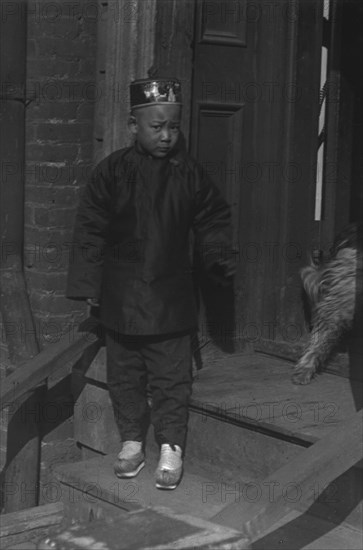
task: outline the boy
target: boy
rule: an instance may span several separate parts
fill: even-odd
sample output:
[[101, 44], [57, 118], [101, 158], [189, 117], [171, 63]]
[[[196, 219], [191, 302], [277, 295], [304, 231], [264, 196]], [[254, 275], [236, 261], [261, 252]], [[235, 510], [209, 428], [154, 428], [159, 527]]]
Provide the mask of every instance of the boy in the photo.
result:
[[197, 244], [209, 248], [204, 263], [211, 276], [223, 283], [231, 283], [234, 268], [221, 254], [221, 247], [231, 249], [229, 208], [217, 189], [203, 174], [201, 168], [182, 148], [180, 135], [181, 99], [181, 83], [174, 79], [147, 79], [134, 81], [130, 86], [131, 106], [129, 128], [136, 140], [133, 146], [114, 152], [99, 164], [81, 199], [74, 231], [75, 257], [70, 266], [67, 296], [74, 299], [87, 299], [92, 303], [100, 303], [100, 316], [106, 332], [107, 382], [122, 443], [114, 468], [117, 477], [135, 477], [144, 466], [144, 425], [148, 407], [146, 389], [148, 381], [152, 396], [151, 419], [160, 448], [160, 458], [156, 473], [156, 488], [173, 490], [181, 480], [192, 376], [191, 332], [198, 325], [190, 256], [190, 231], [194, 231]]

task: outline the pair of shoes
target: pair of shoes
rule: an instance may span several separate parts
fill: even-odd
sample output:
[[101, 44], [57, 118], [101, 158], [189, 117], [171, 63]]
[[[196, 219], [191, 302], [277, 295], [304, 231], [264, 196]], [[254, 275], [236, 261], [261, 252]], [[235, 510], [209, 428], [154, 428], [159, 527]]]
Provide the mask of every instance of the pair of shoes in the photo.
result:
[[164, 489], [171, 490], [176, 488], [180, 481], [182, 475], [183, 467], [182, 452], [181, 448], [177, 445], [161, 444], [160, 459], [155, 473], [156, 479], [156, 487], [159, 489]]
[[125, 441], [122, 446], [122, 451], [118, 454], [117, 459], [114, 464], [114, 471], [117, 477], [122, 478], [131, 478], [137, 475], [145, 465], [145, 456], [142, 447], [142, 442], [136, 441]]

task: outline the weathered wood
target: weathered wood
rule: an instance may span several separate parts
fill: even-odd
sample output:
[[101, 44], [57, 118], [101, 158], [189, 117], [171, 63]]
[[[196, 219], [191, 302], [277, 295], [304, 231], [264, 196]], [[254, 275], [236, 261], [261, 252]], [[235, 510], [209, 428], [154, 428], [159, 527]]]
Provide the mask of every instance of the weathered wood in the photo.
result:
[[62, 337], [59, 342], [47, 348], [32, 359], [24, 363], [13, 373], [5, 379], [0, 393], [1, 409], [14, 404], [16, 400], [21, 398], [24, 394], [33, 390], [40, 384], [56, 371], [62, 368], [67, 364], [71, 367], [82, 354], [88, 349], [94, 346], [97, 350], [101, 343], [97, 336], [89, 332], [76, 333], [70, 332]]
[[[160, 454], [148, 444], [146, 465], [135, 479], [118, 479], [113, 472], [113, 464], [116, 457], [116, 453], [79, 462], [55, 465], [54, 473], [60, 485], [62, 498], [64, 502], [67, 515], [76, 519], [82, 514], [82, 508], [86, 508], [88, 512], [93, 509], [94, 517], [99, 517], [97, 513], [98, 508], [106, 502], [113, 506], [116, 512], [123, 510], [131, 513], [144, 508], [159, 506], [165, 506], [177, 513], [186, 513], [208, 520], [225, 506], [220, 493], [207, 490], [217, 485], [205, 475], [197, 474], [186, 468], [182, 479], [176, 491], [161, 491], [156, 488], [154, 475]], [[112, 516], [111, 512], [107, 512], [107, 516]]]
[[[63, 336], [59, 342], [53, 346], [47, 348], [35, 357], [25, 362], [4, 380], [0, 395], [1, 410], [7, 407], [9, 413], [12, 418], [8, 428], [7, 455], [7, 461], [2, 485], [6, 498], [4, 503], [6, 512], [13, 512], [36, 505], [38, 501], [38, 478], [40, 454], [39, 424], [36, 412], [39, 408], [39, 403], [42, 398], [42, 390], [38, 386], [58, 370], [64, 371], [65, 367], [71, 368], [79, 357], [93, 346], [96, 353], [101, 343], [94, 334], [84, 332], [76, 335], [70, 332]], [[30, 394], [28, 399], [24, 400], [26, 395]]]
[[[26, 50], [27, 44], [27, 1], [17, 0], [10, 17], [0, 19], [0, 81], [10, 83], [6, 90], [2, 90], [0, 104], [0, 157], [3, 166], [13, 167], [9, 170], [2, 171], [0, 211], [1, 266], [0, 275], [2, 324], [11, 363], [17, 366], [21, 361], [28, 360], [38, 354], [39, 350], [31, 308], [25, 282], [23, 267], [24, 214], [25, 123]], [[33, 486], [37, 485], [39, 480], [39, 451], [40, 443], [38, 427], [29, 422], [28, 427], [32, 434], [25, 447], [20, 450], [6, 474], [6, 482], [12, 484], [23, 484], [28, 483]], [[16, 501], [19, 495], [13, 495], [13, 506], [18, 509], [28, 505], [33, 506], [37, 504], [36, 494], [28, 494], [26, 502]], [[22, 464], [26, 464], [28, 468], [26, 480], [22, 470]]]
[[103, 388], [93, 384], [87, 383], [78, 397], [76, 405], [74, 409], [74, 437], [77, 443], [103, 453], [108, 454], [120, 450], [120, 438], [117, 426], [115, 420], [112, 406], [107, 387]]
[[39, 472], [41, 437], [41, 423], [35, 413], [43, 399], [43, 388], [37, 388], [17, 409], [13, 415], [7, 429], [6, 460], [1, 487], [5, 512], [10, 513], [36, 506], [39, 501]]
[[193, 387], [192, 404], [206, 413], [213, 411], [256, 429], [269, 428], [277, 438], [279, 433], [285, 438], [298, 439], [312, 443], [328, 434], [330, 430], [354, 414], [357, 409], [353, 392], [362, 392], [362, 383], [356, 382], [352, 383], [345, 378], [324, 373], [318, 376], [308, 385], [297, 386], [291, 383], [292, 363], [271, 356], [255, 354], [242, 354], [218, 359], [199, 371]]
[[353, 528], [345, 523], [337, 525], [323, 517], [319, 518], [315, 517], [309, 513], [303, 514], [297, 511], [293, 510], [279, 523], [272, 528], [271, 531], [255, 542], [251, 547], [261, 550], [276, 550], [282, 547], [297, 550], [339, 550], [343, 549], [348, 550], [361, 550], [362, 546], [362, 537], [361, 526]]
[[26, 532], [37, 528], [59, 524], [63, 520], [64, 506], [62, 502], [57, 502], [30, 508], [17, 512], [8, 513], [1, 516], [0, 527], [0, 539], [8, 536]]
[[189, 140], [191, 117], [191, 108], [193, 57], [193, 51], [195, 6], [196, 2], [193, 0], [156, 0], [156, 17], [155, 30], [156, 38], [154, 46], [154, 68], [157, 76], [172, 76], [176, 77], [181, 81], [183, 98], [183, 112], [181, 129], [188, 145]]
[[299, 510], [304, 511], [313, 503], [316, 496], [311, 490], [311, 486], [318, 482], [320, 491], [324, 490], [331, 482], [359, 461], [363, 456], [362, 430], [363, 426], [363, 411], [359, 411], [351, 418], [342, 423], [337, 429], [333, 430], [326, 436], [299, 455], [292, 461], [275, 472], [259, 485], [256, 503], [248, 502], [236, 502], [227, 506], [212, 518], [215, 522], [240, 530], [245, 533], [254, 541], [266, 532], [276, 522], [289, 512], [293, 502], [299, 502]]
[[[254, 351], [281, 358], [296, 363], [303, 354], [307, 341], [290, 345], [288, 342], [268, 340], [261, 338], [254, 347]], [[354, 368], [353, 359], [350, 352], [341, 352], [336, 350], [323, 366], [322, 371], [344, 377], [358, 380], [362, 380], [362, 369], [358, 369]], [[357, 349], [357, 344], [351, 337], [347, 342], [350, 350], [354, 345]], [[358, 351], [360, 364], [363, 362], [363, 353]]]
[[167, 508], [161, 508], [142, 510], [136, 513], [124, 515], [120, 522], [120, 518], [110, 518], [106, 521], [96, 521], [84, 524], [76, 524], [51, 535], [51, 539], [56, 547], [60, 547], [65, 550], [84, 547], [90, 550], [96, 550], [100, 548], [107, 550], [168, 550], [172, 548], [188, 548], [210, 550], [220, 550], [229, 548], [250, 549], [248, 540], [236, 531], [222, 527], [192, 516], [175, 514]]
[[[129, 82], [137, 78], [146, 78], [154, 59], [155, 21], [156, 0], [145, 0], [139, 2], [124, 0], [116, 2], [109, 2], [105, 24], [106, 40], [98, 45], [105, 51], [99, 53], [99, 66], [103, 65], [105, 72], [100, 83], [104, 85], [104, 99], [96, 102], [96, 121], [98, 132], [98, 138], [103, 140], [94, 152], [96, 162], [116, 149], [130, 145], [132, 140], [127, 127], [127, 122], [129, 115]], [[104, 64], [100, 58], [104, 54]]]

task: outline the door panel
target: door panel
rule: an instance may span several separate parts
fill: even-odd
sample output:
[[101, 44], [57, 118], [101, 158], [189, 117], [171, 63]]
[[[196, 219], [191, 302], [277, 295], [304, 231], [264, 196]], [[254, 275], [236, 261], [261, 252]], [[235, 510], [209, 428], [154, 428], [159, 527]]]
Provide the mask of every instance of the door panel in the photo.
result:
[[238, 179], [241, 151], [241, 139], [242, 135], [244, 107], [243, 105], [216, 103], [209, 104], [205, 102], [198, 102], [198, 112], [197, 117], [198, 123], [196, 140], [198, 157], [201, 161], [204, 170], [216, 183], [231, 206], [234, 234], [234, 241], [238, 242], [239, 212], [239, 183]]
[[[236, 338], [252, 343], [255, 347], [272, 351], [277, 347], [279, 353], [289, 355], [303, 339], [306, 331], [299, 273], [301, 266], [308, 261], [312, 238], [313, 224], [314, 178], [318, 112], [314, 91], [319, 89], [319, 34], [317, 25], [319, 1], [277, 1], [272, 4], [264, 1], [224, 0], [210, 2], [196, 1], [191, 133], [191, 151], [218, 186], [231, 206], [238, 263], [234, 298]], [[211, 302], [216, 297], [211, 290], [204, 297]], [[306, 81], [298, 83], [297, 74], [302, 74]], [[307, 22], [301, 24], [300, 13]], [[302, 57], [297, 59], [297, 46]], [[306, 32], [307, 23], [312, 29]], [[299, 25], [304, 34], [299, 35]], [[294, 129], [297, 122], [301, 128]]]

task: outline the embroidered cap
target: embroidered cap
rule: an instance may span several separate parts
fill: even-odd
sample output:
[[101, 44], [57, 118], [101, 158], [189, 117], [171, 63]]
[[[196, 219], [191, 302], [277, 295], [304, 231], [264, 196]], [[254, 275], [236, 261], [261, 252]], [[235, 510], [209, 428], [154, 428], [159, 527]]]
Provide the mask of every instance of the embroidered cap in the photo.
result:
[[171, 78], [155, 78], [153, 79], [141, 79], [131, 82], [130, 87], [130, 99], [131, 109], [148, 106], [152, 105], [156, 103], [161, 104], [182, 104], [181, 93], [181, 83], [177, 79]]

